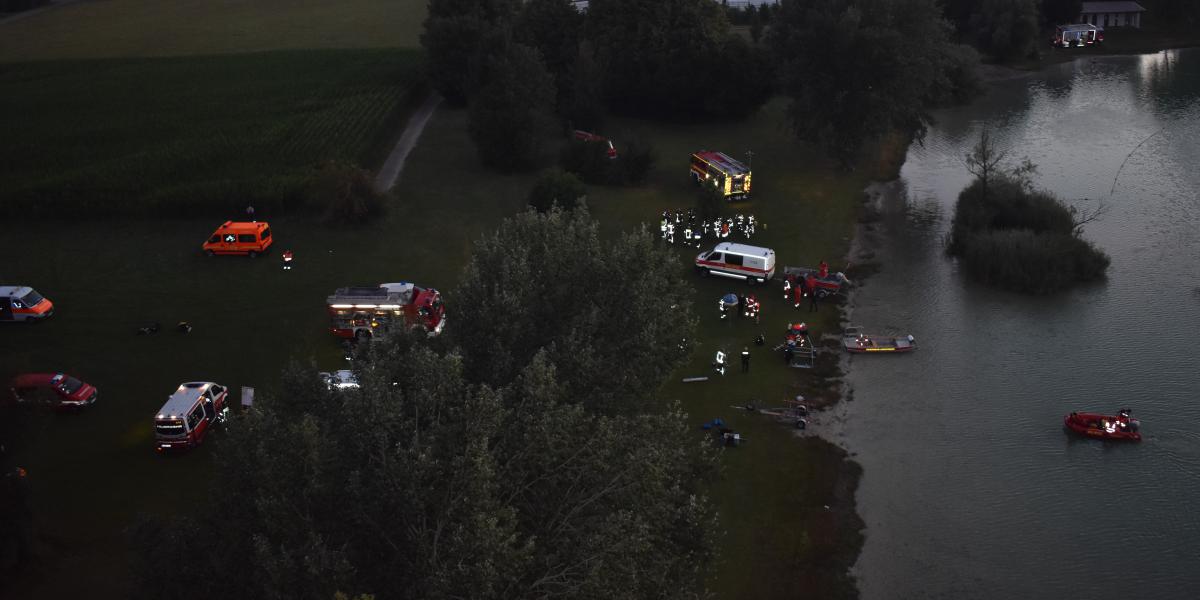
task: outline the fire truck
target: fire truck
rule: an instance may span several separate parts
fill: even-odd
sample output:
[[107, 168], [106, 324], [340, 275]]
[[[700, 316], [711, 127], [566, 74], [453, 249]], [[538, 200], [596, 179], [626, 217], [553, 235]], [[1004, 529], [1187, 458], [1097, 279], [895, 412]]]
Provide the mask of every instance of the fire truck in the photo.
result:
[[690, 163], [690, 174], [695, 184], [707, 183], [717, 188], [726, 200], [749, 199], [751, 189], [751, 172], [748, 167], [725, 153], [706, 150], [692, 153]]
[[331, 320], [331, 333], [340, 338], [359, 341], [385, 337], [391, 329], [399, 327], [423, 327], [431, 337], [442, 332], [445, 324], [445, 309], [440, 293], [436, 289], [420, 287], [407, 282], [381, 284], [375, 287], [350, 287], [340, 288], [327, 298], [326, 303]]

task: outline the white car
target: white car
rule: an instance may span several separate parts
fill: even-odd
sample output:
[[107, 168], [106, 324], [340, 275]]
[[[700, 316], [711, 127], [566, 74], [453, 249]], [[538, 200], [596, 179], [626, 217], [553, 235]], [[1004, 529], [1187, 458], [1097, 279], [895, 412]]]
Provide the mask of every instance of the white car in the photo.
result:
[[334, 390], [355, 389], [361, 387], [352, 370], [338, 370], [334, 372], [320, 372], [319, 375], [326, 383], [329, 389]]

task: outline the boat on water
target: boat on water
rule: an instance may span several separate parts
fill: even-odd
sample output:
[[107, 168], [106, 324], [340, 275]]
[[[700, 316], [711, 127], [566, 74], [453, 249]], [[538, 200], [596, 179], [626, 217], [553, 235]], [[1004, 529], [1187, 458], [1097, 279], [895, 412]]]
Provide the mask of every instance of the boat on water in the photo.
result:
[[843, 333], [843, 346], [850, 353], [901, 353], [916, 350], [915, 338], [911, 335], [903, 336], [886, 336], [865, 334], [859, 327], [847, 327]]
[[1131, 411], [1127, 409], [1121, 409], [1116, 416], [1093, 413], [1073, 412], [1064, 416], [1064, 427], [1068, 430], [1077, 434], [1096, 439], [1141, 441], [1140, 426], [1139, 421], [1131, 417]]

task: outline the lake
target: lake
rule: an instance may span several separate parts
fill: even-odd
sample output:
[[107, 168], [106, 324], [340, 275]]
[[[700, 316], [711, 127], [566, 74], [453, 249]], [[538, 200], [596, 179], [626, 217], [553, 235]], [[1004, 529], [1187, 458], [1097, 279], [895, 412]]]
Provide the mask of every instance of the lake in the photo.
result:
[[[1200, 494], [1200, 354], [1200, 49], [1135, 56], [1087, 58], [990, 83], [987, 94], [969, 106], [939, 111], [923, 145], [914, 144], [879, 220], [861, 240], [882, 267], [857, 290], [851, 321], [872, 331], [914, 334], [920, 349], [911, 355], [853, 357], [848, 376], [854, 398], [843, 406], [843, 431], [836, 437], [865, 468], [857, 503], [867, 525], [865, 546], [855, 569], [864, 598], [1196, 598], [1200, 581], [1200, 516], [1196, 511]], [[1034, 182], [1085, 212], [1105, 207], [1100, 219], [1087, 225], [1084, 235], [1113, 258], [1107, 280], [1044, 298], [1016, 295], [973, 284], [943, 249], [957, 194], [971, 179], [962, 161], [986, 126], [1014, 164], [1025, 156], [1040, 167]], [[1126, 406], [1142, 421], [1143, 443], [1125, 445], [1072, 438], [1062, 431], [1062, 415], [1075, 410], [1113, 413]]]

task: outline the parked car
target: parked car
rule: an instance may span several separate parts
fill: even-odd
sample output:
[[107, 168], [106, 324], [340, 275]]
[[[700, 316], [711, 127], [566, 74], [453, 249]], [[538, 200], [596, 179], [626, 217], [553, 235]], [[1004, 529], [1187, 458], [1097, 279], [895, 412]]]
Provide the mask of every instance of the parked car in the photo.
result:
[[14, 400], [19, 403], [36, 403], [45, 404], [57, 409], [79, 409], [94, 403], [98, 397], [97, 389], [75, 377], [62, 373], [29, 373], [16, 376], [9, 384]]

